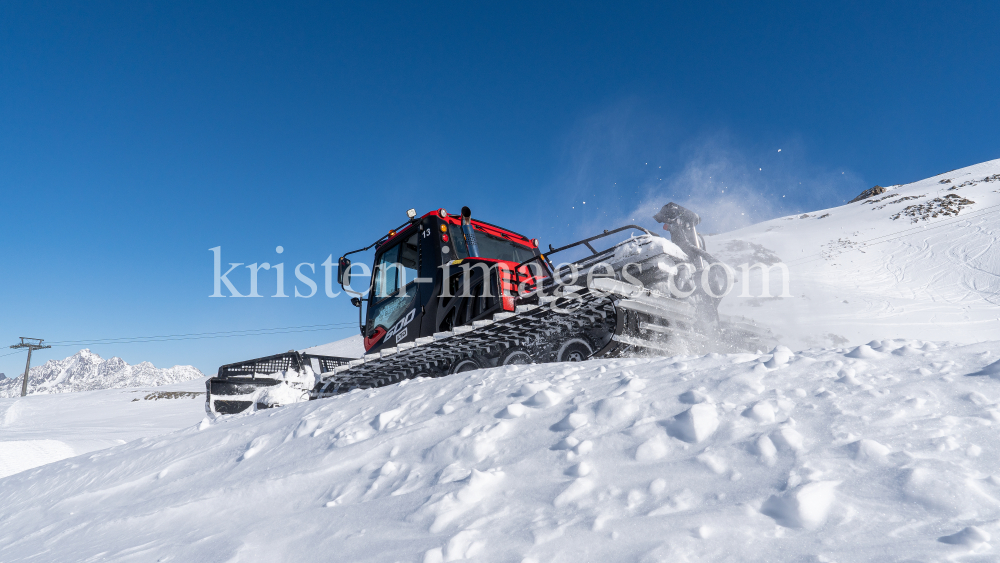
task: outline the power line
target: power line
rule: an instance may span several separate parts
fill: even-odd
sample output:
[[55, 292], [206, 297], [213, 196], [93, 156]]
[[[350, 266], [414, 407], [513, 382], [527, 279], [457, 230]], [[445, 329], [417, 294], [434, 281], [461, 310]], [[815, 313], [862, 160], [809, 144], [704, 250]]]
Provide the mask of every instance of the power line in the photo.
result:
[[93, 339], [75, 341], [55, 341], [49, 343], [52, 345], [75, 345], [83, 343], [126, 343], [134, 341], [150, 342], [151, 341], [236, 336], [264, 334], [272, 334], [288, 332], [300, 332], [353, 326], [357, 323], [332, 323], [330, 324], [304, 325], [289, 327], [281, 327], [254, 329], [247, 329], [215, 332], [195, 333], [125, 337]]
[[266, 335], [290, 333], [322, 331], [356, 326], [356, 323], [338, 323], [323, 325], [306, 325], [295, 327], [288, 327], [265, 329], [254, 329], [208, 333], [191, 333], [187, 334], [113, 338], [75, 341], [62, 341], [52, 342], [51, 346], [74, 346], [88, 344], [119, 344], [142, 343], [205, 339]]
[[[49, 345], [53, 347], [63, 347], [89, 345], [148, 343], [203, 339], [207, 339], [266, 335], [334, 330], [352, 327], [356, 327], [356, 323], [338, 323], [315, 325], [304, 325], [289, 327], [282, 327], [199, 333], [108, 338], [98, 339], [66, 341], [52, 341]], [[18, 353], [17, 352], [0, 355], [0, 357], [4, 357]]]

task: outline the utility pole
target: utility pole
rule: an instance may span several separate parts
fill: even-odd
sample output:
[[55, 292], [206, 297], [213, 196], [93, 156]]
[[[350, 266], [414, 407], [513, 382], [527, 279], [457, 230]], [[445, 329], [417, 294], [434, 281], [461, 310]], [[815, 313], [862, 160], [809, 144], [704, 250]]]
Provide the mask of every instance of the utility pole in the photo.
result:
[[43, 345], [43, 339], [34, 338], [20, 337], [21, 343], [10, 346], [13, 349], [28, 348], [28, 354], [26, 367], [22, 384], [21, 397], [26, 396], [28, 387], [28, 380], [30, 368], [32, 351], [36, 350], [52, 348], [48, 345]]

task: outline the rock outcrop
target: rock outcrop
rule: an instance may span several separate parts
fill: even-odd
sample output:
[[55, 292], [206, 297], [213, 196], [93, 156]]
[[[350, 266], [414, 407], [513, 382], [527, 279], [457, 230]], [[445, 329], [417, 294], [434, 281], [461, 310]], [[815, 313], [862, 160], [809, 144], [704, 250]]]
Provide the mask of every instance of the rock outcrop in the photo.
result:
[[886, 188], [876, 185], [871, 188], [864, 191], [848, 203], [852, 203], [866, 199], [886, 192]]

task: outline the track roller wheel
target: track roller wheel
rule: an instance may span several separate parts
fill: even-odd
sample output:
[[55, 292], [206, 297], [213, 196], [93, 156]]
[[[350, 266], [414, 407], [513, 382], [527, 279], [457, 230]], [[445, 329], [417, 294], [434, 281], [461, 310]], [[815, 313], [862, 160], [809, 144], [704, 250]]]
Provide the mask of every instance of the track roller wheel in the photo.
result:
[[533, 356], [525, 349], [521, 347], [511, 347], [502, 353], [499, 359], [498, 365], [525, 365], [535, 363]]
[[556, 355], [556, 361], [561, 362], [578, 362], [586, 360], [592, 355], [593, 351], [589, 343], [585, 340], [581, 338], [574, 338], [568, 340], [561, 344]]
[[451, 368], [450, 373], [454, 374], [481, 369], [485, 367], [482, 361], [475, 357], [468, 357], [457, 360], [456, 361]]

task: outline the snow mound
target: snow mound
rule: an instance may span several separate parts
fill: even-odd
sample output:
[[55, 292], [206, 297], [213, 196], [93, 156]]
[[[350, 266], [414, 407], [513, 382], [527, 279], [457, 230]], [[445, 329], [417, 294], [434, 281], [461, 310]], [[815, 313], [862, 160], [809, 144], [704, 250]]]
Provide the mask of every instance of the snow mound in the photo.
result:
[[1000, 360], [999, 360], [984, 367], [978, 371], [969, 375], [976, 376], [985, 375], [996, 378], [1000, 378]]
[[[574, 561], [820, 561], [951, 560], [973, 552], [984, 561], [998, 555], [988, 542], [1000, 526], [1000, 411], [1000, 382], [990, 377], [966, 377], [998, 343], [967, 345], [884, 340], [880, 349], [919, 348], [921, 354], [880, 353], [874, 358], [848, 358], [849, 348], [806, 349], [784, 354], [780, 370], [765, 367], [773, 354], [601, 360], [580, 363], [501, 367], [426, 379], [276, 409], [209, 420], [177, 432], [57, 462], [4, 478], [0, 491], [0, 561], [23, 561], [44, 553], [47, 560], [287, 560], [292, 553], [297, 561]], [[855, 384], [840, 383], [849, 369]]]
[[825, 522], [835, 498], [834, 492], [837, 482], [819, 481], [800, 486], [784, 493], [770, 497], [761, 508], [762, 513], [772, 517], [780, 525], [791, 528], [816, 528]]
[[[30, 369], [28, 394], [65, 393], [106, 389], [167, 385], [205, 377], [200, 371], [191, 366], [175, 366], [171, 368], [160, 369], [147, 362], [130, 365], [120, 358], [115, 357], [105, 360], [87, 348], [63, 360], [49, 360], [44, 364]], [[20, 396], [22, 378], [0, 380], [0, 399]]]
[[939, 542], [957, 545], [975, 546], [990, 541], [990, 535], [981, 529], [975, 526], [970, 526], [956, 533], [939, 538]]

